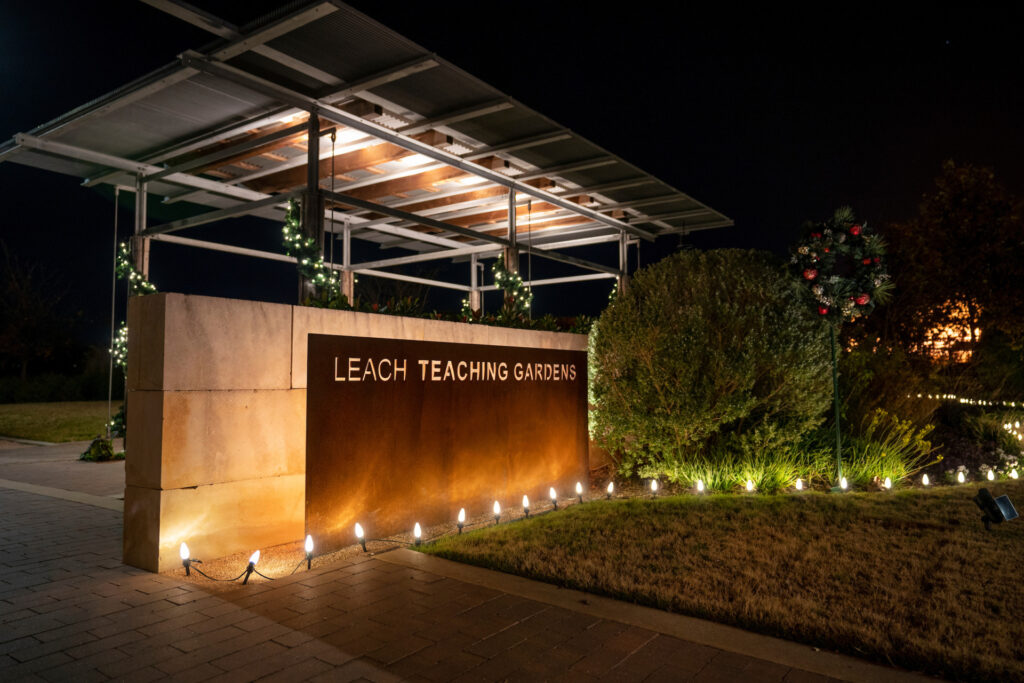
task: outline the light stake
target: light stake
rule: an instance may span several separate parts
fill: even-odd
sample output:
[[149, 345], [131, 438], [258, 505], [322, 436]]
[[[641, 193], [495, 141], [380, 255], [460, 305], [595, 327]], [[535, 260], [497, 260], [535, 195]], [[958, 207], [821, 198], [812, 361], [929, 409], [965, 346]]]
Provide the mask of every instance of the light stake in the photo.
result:
[[1012, 469], [1009, 475], [1012, 479], [1018, 479], [1018, 473], [1016, 469], [1014, 469], [1016, 468]]
[[458, 522], [457, 520], [458, 528], [458, 533], [461, 534], [462, 532], [466, 517], [465, 509], [461, 507], [458, 516]]
[[703, 493], [704, 491], [704, 484], [702, 480], [698, 479], [696, 483], [696, 489], [698, 493]]
[[245, 576], [243, 581], [243, 585], [246, 585], [248, 580], [253, 572], [255, 571], [255, 567], [260, 557], [260, 550], [257, 550], [250, 556], [249, 560], [248, 565], [245, 572]]
[[528, 496], [524, 494], [522, 502], [525, 517], [529, 518], [529, 501]]
[[987, 479], [992, 482], [995, 478], [993, 469], [989, 469], [987, 473]]
[[355, 525], [355, 534], [362, 548], [363, 552], [366, 552], [366, 544], [364, 531], [360, 523], [357, 522]]
[[607, 490], [607, 499], [609, 499], [610, 500], [614, 492], [614, 483], [615, 482], [611, 481], [608, 483]]
[[795, 487], [797, 491], [801, 491], [803, 489], [803, 485], [802, 478], [798, 478], [795, 483]]
[[658, 487], [658, 483], [657, 479], [652, 479], [650, 486], [653, 498], [657, 496]]
[[752, 480], [748, 479], [745, 486], [747, 492], [753, 492], [754, 488], [754, 484]]
[[965, 483], [965, 476], [964, 474], [961, 470], [957, 475], [957, 479], [958, 483], [962, 484]]
[[848, 486], [848, 482], [846, 477], [844, 475], [840, 480], [840, 487], [842, 490], [846, 490]]
[[883, 487], [888, 490], [892, 488], [892, 482], [890, 477], [886, 477], [883, 483]]
[[307, 570], [311, 570], [311, 564], [313, 548], [314, 547], [313, 540], [311, 535], [307, 535], [304, 547], [306, 555], [307, 563]]
[[190, 551], [186, 543], [182, 541], [179, 551], [183, 566], [186, 572], [186, 576], [190, 576], [190, 563], [191, 565]]
[[557, 493], [552, 486], [549, 490], [549, 496], [552, 502], [554, 511], [558, 509]]
[[923, 474], [922, 477], [922, 485], [925, 486], [929, 486], [930, 482], [930, 480], [927, 474]]
[[501, 508], [499, 503], [496, 499], [493, 506], [493, 512], [496, 526], [500, 522]]
[[577, 482], [575, 488], [576, 493], [581, 504], [583, 503], [583, 488], [581, 482]]
[[422, 532], [419, 522], [415, 523], [413, 532], [414, 534], [414, 543], [417, 547], [421, 544], [421, 540]]

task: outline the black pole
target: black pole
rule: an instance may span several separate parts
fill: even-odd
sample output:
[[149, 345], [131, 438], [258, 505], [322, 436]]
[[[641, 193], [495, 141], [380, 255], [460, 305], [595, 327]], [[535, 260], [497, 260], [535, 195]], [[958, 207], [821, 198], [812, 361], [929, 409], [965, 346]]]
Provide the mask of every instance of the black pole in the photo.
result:
[[833, 391], [836, 444], [836, 453], [838, 477], [841, 482], [843, 474], [842, 470], [841, 453], [840, 410], [838, 378], [837, 342], [836, 325], [830, 325], [831, 337], [831, 348]]

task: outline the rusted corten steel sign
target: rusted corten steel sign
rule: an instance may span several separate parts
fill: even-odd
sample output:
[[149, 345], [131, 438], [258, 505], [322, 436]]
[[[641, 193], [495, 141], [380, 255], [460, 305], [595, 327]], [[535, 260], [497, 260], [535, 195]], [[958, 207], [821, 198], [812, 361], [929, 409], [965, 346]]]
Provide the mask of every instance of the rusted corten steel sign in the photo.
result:
[[519, 504], [523, 494], [544, 501], [551, 485], [568, 495], [587, 470], [586, 352], [575, 351], [309, 334], [306, 451], [306, 530], [329, 550], [354, 543], [353, 524], [360, 522], [372, 538], [410, 531], [415, 522], [427, 525], [453, 520], [462, 506], [470, 516], [487, 513], [496, 499], [505, 507]]

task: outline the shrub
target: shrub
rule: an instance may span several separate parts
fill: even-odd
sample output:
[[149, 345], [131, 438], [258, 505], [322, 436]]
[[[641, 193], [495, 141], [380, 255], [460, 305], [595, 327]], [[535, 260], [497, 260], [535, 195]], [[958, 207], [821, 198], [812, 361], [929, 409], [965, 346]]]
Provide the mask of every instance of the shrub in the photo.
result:
[[903, 420], [878, 408], [865, 419], [859, 434], [848, 439], [843, 450], [843, 471], [851, 485], [862, 488], [872, 484], [879, 484], [889, 477], [894, 485], [911, 476], [935, 460], [928, 461], [933, 451], [932, 444], [926, 438], [932, 430], [931, 426], [918, 428], [910, 420]]
[[797, 444], [804, 433], [819, 424], [831, 397], [828, 329], [810, 312], [794, 281], [766, 253], [744, 250], [718, 250], [709, 252], [683, 251], [637, 273], [630, 287], [619, 294], [598, 320], [593, 345], [594, 437], [603, 448], [621, 453], [620, 469], [626, 472], [683, 471], [686, 463], [729, 461], [731, 453], [747, 463], [764, 461]]
[[116, 453], [113, 450], [111, 441], [101, 436], [97, 436], [91, 443], [87, 450], [81, 454], [80, 460], [94, 462], [101, 462], [113, 460], [122, 460], [126, 457], [123, 451]]

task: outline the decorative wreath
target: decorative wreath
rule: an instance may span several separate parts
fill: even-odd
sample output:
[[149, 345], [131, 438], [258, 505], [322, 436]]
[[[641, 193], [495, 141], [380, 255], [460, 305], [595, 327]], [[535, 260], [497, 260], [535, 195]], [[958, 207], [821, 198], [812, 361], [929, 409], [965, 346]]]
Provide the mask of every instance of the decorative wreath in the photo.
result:
[[892, 288], [892, 281], [885, 267], [885, 241], [864, 223], [857, 221], [850, 207], [841, 207], [828, 221], [805, 224], [804, 237], [793, 251], [791, 263], [796, 275], [807, 287], [819, 315], [827, 317], [838, 324], [870, 313], [878, 302], [884, 302]]

